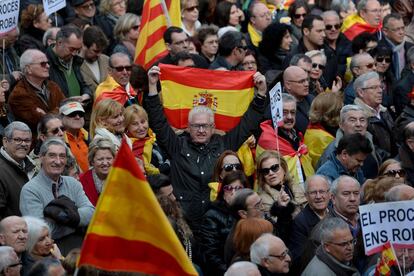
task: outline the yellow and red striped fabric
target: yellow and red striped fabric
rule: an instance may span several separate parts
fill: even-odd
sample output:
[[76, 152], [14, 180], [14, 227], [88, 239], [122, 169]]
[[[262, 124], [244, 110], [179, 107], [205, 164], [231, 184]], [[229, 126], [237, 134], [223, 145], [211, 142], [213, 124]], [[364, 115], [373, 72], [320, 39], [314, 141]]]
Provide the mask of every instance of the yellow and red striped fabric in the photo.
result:
[[78, 266], [89, 265], [102, 270], [111, 271], [138, 272], [160, 275], [198, 275], [195, 270], [169, 222], [166, 217], [135, 159], [132, 152], [127, 143], [123, 141], [105, 184], [103, 192], [100, 196], [95, 213], [90, 224], [83, 244]]
[[308, 147], [309, 151], [309, 156], [312, 161], [312, 165], [315, 169], [318, 162], [323, 153], [330, 143], [334, 141], [335, 137], [325, 130], [321, 124], [310, 124], [307, 129], [305, 133], [304, 140], [304, 144]]
[[375, 272], [375, 276], [387, 276], [391, 275], [391, 267], [397, 265], [397, 258], [393, 249], [390, 241], [387, 241], [383, 246], [383, 247], [380, 258], [376, 266]]
[[247, 109], [254, 96], [253, 77], [254, 72], [244, 71], [226, 71], [201, 69], [162, 64], [160, 77], [161, 81], [164, 112], [170, 124], [175, 128], [182, 129], [187, 127], [189, 111], [195, 106], [200, 105], [204, 105], [209, 107], [214, 111], [216, 128], [224, 131], [228, 131], [236, 126]]
[[373, 33], [378, 32], [376, 31], [381, 31], [382, 25], [381, 23], [378, 27], [374, 27], [370, 25], [362, 18], [356, 13], [351, 15], [350, 15], [345, 18], [341, 28], [341, 32], [350, 40], [352, 41], [355, 37], [364, 32]]
[[[119, 102], [121, 105], [125, 105], [129, 98], [128, 94], [126, 92], [125, 88], [124, 88], [119, 84], [110, 76], [108, 75], [104, 82], [103, 82], [97, 86], [95, 93], [95, 99], [94, 104], [96, 104], [100, 101], [109, 98]], [[136, 93], [132, 86], [128, 84], [127, 87], [129, 89], [129, 93], [132, 97], [136, 97]]]
[[[164, 42], [163, 35], [168, 26], [167, 24], [167, 20], [162, 8], [161, 0], [144, 0], [141, 22], [135, 55], [135, 63], [140, 65], [147, 69], [156, 61], [168, 53]], [[165, 0], [172, 26], [181, 27], [181, 23], [180, 0]]]

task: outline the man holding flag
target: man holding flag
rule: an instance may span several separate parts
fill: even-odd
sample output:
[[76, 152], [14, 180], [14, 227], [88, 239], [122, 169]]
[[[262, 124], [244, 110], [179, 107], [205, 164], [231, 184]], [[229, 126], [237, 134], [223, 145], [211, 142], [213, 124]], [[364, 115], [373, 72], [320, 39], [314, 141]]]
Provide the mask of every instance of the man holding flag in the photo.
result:
[[258, 130], [259, 124], [263, 114], [267, 89], [265, 78], [260, 72], [253, 75], [253, 82], [258, 92], [238, 125], [223, 136], [214, 133], [215, 127], [214, 114], [212, 110], [205, 106], [196, 106], [190, 112], [188, 118], [189, 132], [181, 136], [177, 136], [165, 118], [160, 100], [158, 96], [157, 85], [160, 73], [160, 68], [155, 66], [149, 70], [149, 95], [145, 101], [151, 127], [157, 135], [159, 143], [164, 146], [171, 158], [171, 179], [176, 198], [181, 204], [192, 229], [196, 234], [201, 217], [207, 209], [209, 201], [209, 189], [208, 184], [211, 180], [214, 166], [218, 157], [223, 151], [228, 149], [236, 151], [251, 134]]

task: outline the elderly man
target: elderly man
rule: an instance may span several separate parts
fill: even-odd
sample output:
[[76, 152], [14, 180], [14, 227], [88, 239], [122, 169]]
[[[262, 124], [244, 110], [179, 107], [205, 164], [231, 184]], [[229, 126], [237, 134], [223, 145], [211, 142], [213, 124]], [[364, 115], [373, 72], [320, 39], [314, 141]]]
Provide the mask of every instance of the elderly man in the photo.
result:
[[260, 272], [255, 264], [250, 262], [244, 261], [239, 261], [241, 262], [236, 262], [231, 265], [228, 269], [224, 275], [225, 276], [261, 276]]
[[357, 78], [354, 83], [354, 87], [357, 97], [354, 102], [354, 103], [362, 108], [367, 115], [368, 121], [368, 130], [373, 136], [373, 141], [375, 145], [386, 152], [391, 156], [395, 156], [397, 152], [396, 145], [394, 141], [393, 135], [394, 121], [390, 114], [385, 107], [381, 105], [383, 92], [381, 83], [379, 76], [376, 72], [371, 72], [364, 74]]
[[219, 42], [219, 46], [218, 55], [215, 60], [210, 66], [209, 69], [231, 70], [243, 70], [240, 66], [244, 58], [246, 53], [247, 47], [246, 41], [244, 37], [240, 32], [234, 31], [228, 31], [220, 37]]
[[171, 161], [171, 179], [175, 195], [182, 206], [191, 227], [196, 230], [199, 226], [199, 222], [208, 207], [210, 190], [208, 184], [211, 180], [213, 169], [219, 155], [226, 149], [237, 151], [248, 137], [259, 128], [259, 122], [263, 115], [267, 90], [266, 82], [264, 76], [257, 72], [252, 78], [257, 90], [257, 93], [248, 109], [238, 125], [228, 133], [222, 136], [214, 133], [214, 115], [212, 110], [205, 106], [197, 106], [190, 111], [188, 121], [189, 133], [178, 137], [169, 125], [163, 113], [157, 89], [157, 83], [159, 79], [160, 69], [155, 66], [150, 69], [148, 74], [149, 84], [149, 93], [145, 102], [151, 127], [157, 135], [158, 142], [166, 149]]
[[307, 240], [314, 226], [328, 214], [328, 206], [330, 198], [329, 186], [330, 186], [329, 180], [325, 177], [321, 175], [315, 175], [308, 178], [305, 183], [305, 193], [308, 204], [305, 207], [294, 219], [292, 227], [292, 231], [290, 237], [289, 247], [293, 261], [294, 262], [298, 261], [303, 252]]
[[33, 177], [35, 166], [32, 161], [28, 156], [32, 140], [32, 134], [30, 129], [26, 124], [16, 121], [9, 124], [5, 129], [5, 135], [3, 139], [3, 147], [0, 148], [0, 167], [2, 168], [0, 172], [0, 219], [13, 215], [21, 215], [19, 208], [20, 193], [23, 186], [26, 183]]
[[92, 91], [89, 88], [85, 82], [81, 73], [80, 68], [84, 60], [78, 56], [82, 48], [82, 31], [74, 25], [64, 25], [59, 31], [56, 36], [56, 43], [53, 47], [49, 47], [46, 52], [47, 57], [50, 63], [50, 79], [56, 82], [62, 90], [66, 97], [70, 97], [77, 96], [82, 102], [87, 102], [91, 100]]
[[0, 249], [0, 271], [2, 271], [2, 274], [6, 276], [21, 276], [20, 272], [22, 267], [22, 265], [19, 258], [11, 246], [1, 246]]
[[262, 276], [267, 276], [283, 274], [287, 274], [289, 271], [289, 267], [291, 260], [288, 249], [284, 243], [281, 239], [269, 233], [265, 233], [258, 238], [250, 247], [250, 258], [252, 262], [258, 265], [260, 271]]
[[104, 99], [110, 98], [117, 101], [123, 105], [128, 106], [135, 103], [138, 103], [138, 100], [134, 97], [137, 95], [134, 89], [130, 84], [130, 80], [132, 67], [132, 62], [127, 54], [118, 52], [111, 55], [109, 59], [109, 73], [105, 81], [98, 85], [95, 92], [95, 104]]
[[317, 249], [315, 255], [302, 274], [302, 276], [308, 276], [321, 275], [325, 276], [344, 275], [360, 275], [357, 269], [352, 264], [355, 242], [355, 240], [350, 231], [347, 224], [342, 219], [336, 218], [327, 218], [321, 223], [320, 228], [321, 245]]
[[43, 143], [40, 150], [40, 157], [42, 166], [40, 172], [23, 187], [20, 198], [20, 209], [23, 215], [28, 216], [32, 216], [46, 219], [51, 229], [52, 238], [56, 241], [64, 256], [68, 251], [81, 245], [84, 233], [82, 229], [88, 225], [94, 211], [94, 207], [86, 196], [81, 184], [72, 177], [62, 176], [66, 163], [69, 154], [69, 150], [61, 139], [54, 138], [50, 138]]
[[[283, 123], [277, 130], [277, 136], [276, 136], [272, 121], [268, 120], [261, 123], [262, 133], [258, 140], [256, 153], [258, 157], [265, 150], [278, 150], [286, 160], [288, 164], [290, 174], [294, 179], [295, 183], [303, 183], [306, 178], [314, 174], [314, 170], [312, 166], [311, 159], [308, 153], [306, 146], [303, 142], [303, 136], [296, 131], [297, 103], [296, 98], [289, 94], [283, 93], [282, 95], [283, 109]], [[305, 202], [297, 202], [300, 204]], [[297, 167], [299, 163], [301, 166]]]
[[50, 112], [57, 112], [60, 103], [65, 97], [57, 83], [48, 80], [49, 76], [49, 61], [44, 53], [35, 49], [29, 49], [24, 52], [20, 59], [20, 66], [23, 73], [23, 77], [15, 86], [8, 100], [9, 105], [12, 112], [17, 120], [27, 123], [35, 135], [36, 133], [36, 127], [41, 117]]
[[375, 71], [376, 68], [374, 59], [370, 54], [366, 53], [360, 53], [352, 56], [350, 64], [350, 70], [353, 76], [353, 80], [345, 87], [344, 92], [344, 103], [345, 105], [349, 104], [353, 104], [356, 96], [356, 93], [353, 86], [354, 80], [363, 74], [370, 72]]
[[85, 124], [85, 111], [83, 107], [79, 102], [68, 99], [63, 101], [61, 106], [58, 112], [63, 116], [62, 121], [63, 127], [65, 128], [64, 137], [65, 141], [74, 157], [82, 172], [86, 172], [89, 168], [88, 156], [88, 152], [89, 136], [87, 131], [83, 128]]
[[401, 14], [393, 13], [386, 16], [383, 21], [383, 26], [382, 31], [384, 35], [382, 39], [379, 43], [379, 45], [384, 45], [392, 50], [393, 54], [392, 57], [392, 62], [391, 64], [393, 73], [397, 80], [401, 79], [401, 74], [403, 70], [407, 64], [408, 59], [405, 57], [408, 51], [414, 44], [404, 40], [405, 36], [405, 26]]
[[56, 42], [56, 36], [58, 32], [61, 29], [58, 27], [53, 27], [51, 28], [50, 28], [44, 33], [42, 41], [45, 48], [47, 48], [50, 46], [54, 45]]
[[250, 5], [249, 10], [250, 16], [248, 26], [248, 32], [246, 38], [247, 45], [252, 51], [256, 50], [259, 44], [262, 39], [262, 34], [268, 25], [269, 26], [272, 21], [272, 16], [271, 12], [265, 4], [259, 1], [255, 1]]
[[21, 257], [22, 253], [26, 250], [26, 244], [28, 237], [28, 230], [27, 225], [24, 219], [18, 216], [9, 216], [0, 221], [0, 244], [3, 246], [8, 246], [12, 247], [18, 256]]
[[388, 202], [397, 201], [414, 200], [414, 188], [411, 186], [404, 184], [400, 185], [398, 185], [393, 187], [385, 193], [385, 200]]
[[372, 153], [372, 147], [370, 141], [364, 136], [359, 133], [353, 133], [355, 134], [346, 135], [341, 138], [338, 144], [336, 151], [332, 153], [328, 161], [319, 168], [316, 173], [326, 176], [331, 181], [333, 181], [342, 175], [349, 175], [356, 178], [360, 183], [364, 183], [365, 177], [361, 169], [362, 165], [368, 154]]
[[351, 41], [360, 34], [364, 32], [372, 33], [376, 33], [381, 31], [381, 8], [380, 4], [378, 0], [360, 0], [357, 5], [357, 13], [351, 15], [345, 18], [342, 26], [341, 30], [347, 38]]
[[348, 135], [356, 133], [359, 133], [363, 135], [368, 138], [373, 148], [373, 150], [366, 158], [362, 167], [362, 170], [366, 178], [371, 179], [375, 178], [377, 175], [379, 166], [382, 162], [388, 156], [383, 156], [384, 152], [380, 149], [375, 147], [372, 141], [373, 137], [367, 130], [368, 124], [367, 116], [364, 111], [360, 106], [354, 105], [346, 105], [341, 109], [340, 116], [339, 129], [337, 130], [335, 140], [328, 145], [318, 162], [317, 167], [318, 168], [323, 164], [329, 160], [333, 153], [336, 149], [340, 140], [344, 135]]
[[309, 123], [309, 112], [311, 104], [315, 96], [309, 94], [309, 78], [307, 73], [301, 68], [297, 66], [290, 66], [283, 72], [283, 87], [285, 92], [295, 97], [297, 101], [297, 105], [296, 120], [295, 129], [302, 133], [304, 135]]

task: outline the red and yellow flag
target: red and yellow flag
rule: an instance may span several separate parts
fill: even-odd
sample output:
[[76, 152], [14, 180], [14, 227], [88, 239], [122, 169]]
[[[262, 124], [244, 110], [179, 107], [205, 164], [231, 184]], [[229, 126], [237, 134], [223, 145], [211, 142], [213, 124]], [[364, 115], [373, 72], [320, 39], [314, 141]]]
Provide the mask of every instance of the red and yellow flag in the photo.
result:
[[138, 165], [127, 143], [123, 141], [106, 182], [103, 192], [100, 196], [95, 213], [90, 224], [83, 244], [78, 266], [89, 265], [103, 270], [112, 271], [137, 272], [160, 275], [198, 275], [195, 270], [170, 224], [158, 203], [156, 198]]
[[320, 158], [325, 150], [329, 145], [329, 144], [335, 140], [335, 137], [325, 130], [321, 124], [310, 124], [307, 129], [304, 136], [304, 143], [307, 147], [309, 152], [309, 156], [312, 161], [312, 165], [316, 170], [316, 166]]
[[384, 275], [388, 276], [391, 275], [391, 266], [397, 265], [398, 263], [395, 253], [393, 249], [390, 241], [389, 241], [383, 245], [383, 247], [379, 261], [377, 264], [375, 271], [375, 276], [379, 276]]
[[247, 109], [254, 96], [253, 81], [252, 77], [255, 72], [241, 71], [230, 71], [210, 70], [176, 66], [160, 64], [161, 72], [161, 76], [162, 96], [164, 108], [164, 112], [168, 120], [173, 127], [180, 129], [186, 128], [188, 121], [188, 113], [194, 106], [203, 105], [210, 107], [215, 112], [215, 120], [216, 128], [224, 131], [228, 131], [236, 126]]
[[[107, 99], [112, 99], [119, 102], [121, 105], [125, 105], [126, 102], [131, 98], [136, 97], [136, 92], [129, 83], [125, 88], [118, 83], [110, 76], [108, 75], [104, 82], [98, 85], [95, 92], [95, 97], [94, 104], [96, 104], [102, 100]], [[125, 90], [128, 89], [128, 93], [127, 90]]]
[[345, 18], [341, 28], [341, 32], [350, 40], [352, 41], [355, 37], [364, 32], [367, 32], [372, 34], [378, 31], [378, 32], [381, 31], [382, 25], [381, 23], [378, 27], [374, 27], [370, 25], [362, 18], [356, 13], [351, 15], [350, 15]]
[[162, 2], [165, 2], [165, 6], [168, 11], [168, 15], [170, 19], [171, 26], [181, 27], [181, 23], [180, 0], [144, 0], [141, 22], [135, 55], [135, 63], [140, 65], [147, 69], [156, 61], [168, 53], [164, 42], [163, 35], [168, 26], [167, 18], [162, 7]]

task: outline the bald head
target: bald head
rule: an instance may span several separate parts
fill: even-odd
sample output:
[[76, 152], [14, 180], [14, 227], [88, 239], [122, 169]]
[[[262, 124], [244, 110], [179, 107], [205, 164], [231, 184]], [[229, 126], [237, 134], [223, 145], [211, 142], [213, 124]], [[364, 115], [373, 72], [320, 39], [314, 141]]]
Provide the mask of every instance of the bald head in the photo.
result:
[[25, 249], [26, 243], [28, 236], [28, 230], [27, 225], [24, 219], [20, 217], [16, 216], [9, 216], [0, 221], [0, 245], [7, 245], [13, 248], [16, 252], [18, 254], [22, 253]]
[[404, 184], [402, 184], [391, 188], [385, 195], [385, 197], [386, 201], [390, 202], [395, 201], [414, 200], [414, 188], [408, 185]]
[[239, 261], [241, 262], [236, 262], [231, 265], [224, 275], [225, 276], [261, 276], [260, 272], [255, 264], [250, 262], [244, 261]]
[[309, 82], [308, 75], [301, 67], [297, 66], [288, 66], [284, 72], [283, 77], [283, 82], [285, 91], [294, 96], [298, 100], [300, 101], [309, 94]]

